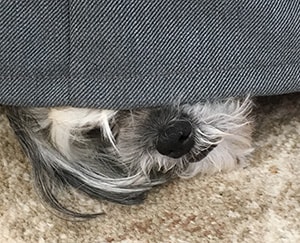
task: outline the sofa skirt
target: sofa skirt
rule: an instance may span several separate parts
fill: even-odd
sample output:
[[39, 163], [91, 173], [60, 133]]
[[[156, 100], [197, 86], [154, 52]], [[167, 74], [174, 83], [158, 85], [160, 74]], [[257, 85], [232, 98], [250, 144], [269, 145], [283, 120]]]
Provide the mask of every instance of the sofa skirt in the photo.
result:
[[162, 0], [140, 1], [134, 0], [128, 1], [110, 0], [106, 1], [90, 0], [56, 0], [22, 1], [7, 0], [0, 2], [0, 104], [24, 106], [64, 106], [91, 107], [113, 109], [129, 109], [165, 105], [177, 102], [191, 103], [203, 100], [248, 95], [272, 95], [300, 91], [300, 0], [266, 0], [220, 1], [216, 0], [192, 1]]

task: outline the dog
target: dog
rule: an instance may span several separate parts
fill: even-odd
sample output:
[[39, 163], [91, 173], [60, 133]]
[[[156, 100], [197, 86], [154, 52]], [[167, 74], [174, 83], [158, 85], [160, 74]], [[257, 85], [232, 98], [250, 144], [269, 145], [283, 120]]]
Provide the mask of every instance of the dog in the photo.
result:
[[61, 204], [53, 192], [58, 188], [63, 189], [70, 187], [76, 188], [94, 198], [107, 200], [123, 204], [137, 204], [143, 202], [148, 191], [155, 186], [165, 183], [175, 178], [190, 178], [198, 174], [203, 175], [209, 175], [218, 172], [231, 170], [238, 166], [245, 166], [248, 157], [253, 150], [251, 145], [252, 121], [250, 117], [252, 102], [250, 98], [231, 98], [223, 100], [207, 101], [193, 104], [184, 104], [176, 103], [164, 107], [127, 110], [113, 110], [67, 107], [41, 108], [7, 107], [6, 112], [11, 126], [15, 132], [24, 150], [32, 163], [34, 180], [37, 190], [45, 201], [58, 212], [76, 217], [87, 216], [68, 209]]

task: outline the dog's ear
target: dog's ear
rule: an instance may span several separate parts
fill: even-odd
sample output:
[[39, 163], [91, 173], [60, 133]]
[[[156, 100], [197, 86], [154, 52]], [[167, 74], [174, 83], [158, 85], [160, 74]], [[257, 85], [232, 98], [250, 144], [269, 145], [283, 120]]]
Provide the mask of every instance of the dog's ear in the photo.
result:
[[67, 184], [75, 188], [80, 188], [80, 192], [81, 191], [85, 193], [89, 196], [95, 199], [102, 200], [102, 199], [126, 205], [130, 205], [141, 204], [145, 200], [147, 191], [141, 191], [133, 192], [135, 191], [124, 193], [117, 193], [109, 190], [105, 191], [87, 184], [83, 182], [68, 171], [62, 171], [60, 174], [61, 179]]
[[[51, 166], [51, 163], [47, 163], [44, 159], [44, 157], [41, 153], [41, 151], [32, 135], [32, 128], [37, 125], [35, 119], [23, 110], [24, 109], [13, 107], [6, 107], [6, 114], [11, 125], [25, 153], [29, 158], [32, 164], [34, 182], [38, 193], [42, 200], [52, 207], [55, 210], [59, 213], [65, 216], [80, 218], [90, 218], [95, 217], [101, 214], [85, 214], [73, 211], [68, 209], [60, 203], [55, 195], [54, 191], [63, 186], [64, 184], [61, 176], [59, 168], [55, 168]], [[31, 123], [31, 126], [25, 126]]]
[[[42, 110], [39, 112], [39, 116], [35, 116], [36, 112], [20, 108], [10, 107], [5, 110], [11, 126], [15, 132], [23, 149], [29, 158], [32, 164], [35, 185], [41, 198], [53, 208], [63, 215], [80, 218], [88, 218], [96, 216], [100, 214], [83, 214], [68, 209], [60, 203], [55, 195], [55, 191], [62, 189], [66, 189], [66, 186], [72, 186], [94, 198], [99, 199], [103, 199], [124, 204], [135, 204], [142, 203], [145, 197], [147, 191], [151, 189], [150, 185], [143, 187], [135, 188], [130, 185], [126, 186], [127, 178], [126, 174], [116, 163], [114, 164], [112, 158], [104, 154], [99, 155], [100, 159], [96, 167], [84, 161], [70, 161], [49, 141], [49, 129], [42, 128], [40, 124], [47, 124], [41, 119], [40, 113], [48, 114]], [[111, 173], [111, 175], [116, 177], [114, 182], [114, 177], [110, 178], [109, 175], [101, 174], [101, 171], [97, 171], [96, 168], [100, 169], [104, 172]]]

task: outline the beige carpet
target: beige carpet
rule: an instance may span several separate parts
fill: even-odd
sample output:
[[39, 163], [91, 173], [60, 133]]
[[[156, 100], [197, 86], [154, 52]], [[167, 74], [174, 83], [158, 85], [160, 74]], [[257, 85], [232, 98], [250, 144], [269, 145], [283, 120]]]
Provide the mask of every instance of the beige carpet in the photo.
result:
[[300, 93], [281, 97], [264, 98], [259, 100], [257, 110], [253, 113], [257, 114], [257, 131], [254, 136], [256, 150], [251, 166], [245, 169], [226, 174], [221, 174], [211, 177], [200, 177], [189, 180], [180, 180], [154, 190], [143, 205], [130, 207], [117, 205], [111, 203], [92, 201], [79, 195], [73, 202], [76, 207], [84, 211], [106, 211], [105, 215], [89, 221], [79, 222], [67, 221], [57, 217], [42, 205], [33, 188], [30, 173], [30, 166], [27, 160], [23, 155], [3, 115], [0, 115], [0, 160], [1, 166], [0, 177], [1, 181], [0, 210], [0, 242], [144, 242], [300, 242]]

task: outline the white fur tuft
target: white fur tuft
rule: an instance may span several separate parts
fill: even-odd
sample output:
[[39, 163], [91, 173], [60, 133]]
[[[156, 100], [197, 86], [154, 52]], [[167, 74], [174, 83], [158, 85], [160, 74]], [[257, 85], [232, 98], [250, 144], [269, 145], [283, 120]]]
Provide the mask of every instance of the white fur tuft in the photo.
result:
[[49, 111], [48, 117], [51, 124], [51, 133], [50, 135], [53, 142], [62, 153], [69, 158], [71, 158], [72, 154], [70, 141], [73, 139], [81, 139], [75, 135], [77, 130], [87, 129], [91, 129], [99, 126], [104, 136], [110, 141], [113, 146], [115, 146], [115, 142], [114, 137], [110, 128], [109, 123], [116, 113], [116, 111], [110, 110], [85, 109], [81, 108], [68, 108], [54, 109], [54, 108]]

